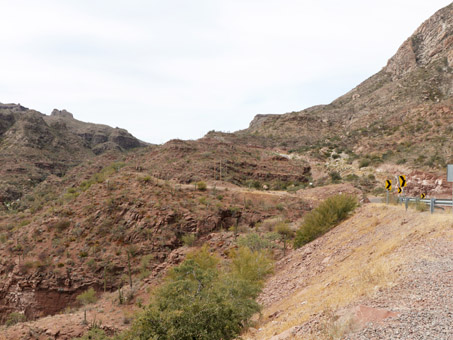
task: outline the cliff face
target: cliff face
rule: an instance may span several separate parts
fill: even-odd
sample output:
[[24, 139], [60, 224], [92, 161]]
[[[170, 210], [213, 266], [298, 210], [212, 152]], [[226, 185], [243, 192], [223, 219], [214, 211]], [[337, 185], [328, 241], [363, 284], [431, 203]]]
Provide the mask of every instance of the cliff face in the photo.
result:
[[449, 67], [453, 67], [453, 53], [452, 49], [453, 39], [453, 6], [450, 5], [439, 11], [421, 25], [414, 33], [411, 37], [406, 40], [395, 55], [388, 62], [385, 71], [393, 75], [393, 79], [397, 79], [406, 73], [412, 71], [416, 68], [426, 66], [438, 59], [445, 58]]
[[119, 152], [146, 145], [123, 129], [113, 128], [103, 125], [85, 123], [74, 119], [72, 114], [64, 110], [55, 110], [48, 116], [16, 104], [0, 104], [0, 160], [2, 164], [0, 171], [0, 202], [7, 202], [19, 198], [25, 192], [51, 174], [61, 176], [71, 167], [90, 157], [109, 151]]

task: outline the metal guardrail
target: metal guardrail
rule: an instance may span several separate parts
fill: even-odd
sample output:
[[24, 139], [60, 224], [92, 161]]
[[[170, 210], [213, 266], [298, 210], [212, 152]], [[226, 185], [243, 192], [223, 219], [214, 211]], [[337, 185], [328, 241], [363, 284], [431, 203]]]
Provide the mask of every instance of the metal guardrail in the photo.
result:
[[446, 206], [453, 207], [453, 200], [443, 199], [438, 199], [434, 198], [428, 199], [424, 199], [409, 197], [399, 197], [398, 199], [398, 203], [404, 203], [407, 211], [408, 207], [408, 204], [411, 202], [418, 203], [422, 203], [426, 204], [430, 206], [430, 212], [434, 214], [434, 208], [437, 207], [444, 209], [439, 206]]

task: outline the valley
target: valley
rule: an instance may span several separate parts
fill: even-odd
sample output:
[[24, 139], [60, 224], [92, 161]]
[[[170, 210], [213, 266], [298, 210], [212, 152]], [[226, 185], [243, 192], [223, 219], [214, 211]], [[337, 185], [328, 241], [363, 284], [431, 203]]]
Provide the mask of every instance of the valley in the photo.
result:
[[[396, 188], [390, 193], [390, 204], [378, 203], [386, 194], [384, 181], [404, 174], [407, 179], [406, 195], [451, 198], [451, 186], [446, 177], [446, 164], [453, 164], [453, 3], [426, 20], [403, 44], [383, 69], [331, 103], [280, 115], [257, 115], [246, 129], [230, 133], [211, 131], [198, 140], [173, 139], [159, 146], [142, 142], [123, 129], [79, 121], [68, 111], [55, 109], [49, 116], [18, 104], [0, 104], [0, 340], [141, 339], [213, 339], [204, 328], [188, 329], [185, 336], [173, 335], [187, 326], [176, 318], [187, 312], [176, 303], [184, 300], [202, 319], [204, 310], [221, 311], [212, 302], [224, 307], [232, 322], [225, 327], [224, 338], [265, 339], [451, 339], [452, 330], [453, 218], [449, 209], [431, 214], [425, 207], [396, 205]], [[190, 294], [205, 305], [191, 305]], [[198, 317], [186, 317], [187, 324], [196, 324]], [[216, 323], [210, 330], [223, 331]], [[235, 303], [230, 306], [225, 290]]]

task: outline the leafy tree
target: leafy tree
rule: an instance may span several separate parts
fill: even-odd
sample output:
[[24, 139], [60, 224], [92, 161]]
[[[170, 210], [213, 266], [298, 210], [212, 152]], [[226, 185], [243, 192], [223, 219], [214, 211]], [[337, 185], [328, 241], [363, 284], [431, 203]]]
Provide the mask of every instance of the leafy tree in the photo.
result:
[[[241, 248], [233, 256], [230, 267], [221, 263], [217, 256], [210, 254], [208, 248], [203, 247], [200, 251], [190, 254], [184, 262], [171, 270], [163, 285], [156, 290], [151, 303], [135, 322], [131, 330], [124, 335], [124, 339], [131, 340], [147, 340], [151, 339], [168, 340], [224, 340], [233, 339], [239, 335], [242, 328], [247, 325], [247, 320], [260, 309], [255, 299], [258, 295], [265, 275], [269, 273], [272, 263], [264, 254], [253, 252], [247, 248]], [[265, 259], [265, 266], [260, 262]]]
[[288, 239], [289, 241], [294, 235], [294, 231], [285, 223], [281, 223], [276, 227], [276, 231], [279, 235], [284, 245], [283, 249], [284, 251], [284, 256], [286, 253]]

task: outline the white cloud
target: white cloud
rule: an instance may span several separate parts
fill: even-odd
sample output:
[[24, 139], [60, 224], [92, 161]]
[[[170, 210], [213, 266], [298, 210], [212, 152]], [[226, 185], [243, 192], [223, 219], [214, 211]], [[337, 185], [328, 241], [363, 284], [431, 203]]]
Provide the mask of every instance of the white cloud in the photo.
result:
[[48, 114], [55, 107], [69, 109], [78, 119], [123, 127], [141, 139], [152, 142], [163, 142], [172, 138], [198, 138], [211, 129], [232, 131], [246, 127], [256, 113], [284, 113], [333, 100], [382, 68], [398, 47], [421, 23], [441, 7], [448, 5], [449, 1], [400, 0], [373, 2], [366, 1], [262, 0], [222, 1], [218, 0], [116, 1], [60, 1], [2, 0], [0, 4], [2, 19], [0, 23], [0, 76], [1, 102], [17, 102]]

